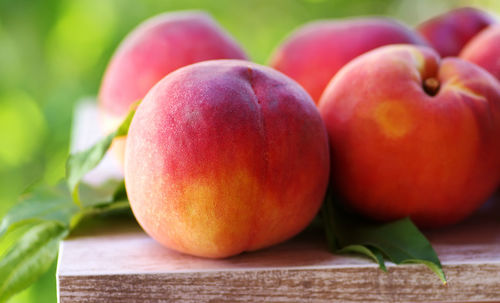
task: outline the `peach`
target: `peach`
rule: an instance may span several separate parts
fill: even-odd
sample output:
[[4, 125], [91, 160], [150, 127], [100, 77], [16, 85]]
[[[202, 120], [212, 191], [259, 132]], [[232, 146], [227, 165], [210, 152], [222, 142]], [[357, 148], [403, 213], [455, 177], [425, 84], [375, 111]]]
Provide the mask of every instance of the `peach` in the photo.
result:
[[288, 239], [303, 229], [317, 213], [325, 193], [329, 176], [329, 155], [327, 133], [318, 111], [310, 97], [298, 84], [284, 75], [270, 68], [239, 60], [213, 60], [184, 67], [170, 74], [153, 87], [139, 106], [128, 133], [125, 158], [125, 183], [131, 206], [137, 220], [148, 234], [166, 247], [185, 253], [202, 257], [221, 258], [266, 247]]
[[438, 16], [424, 22], [417, 27], [417, 30], [428, 40], [431, 45], [442, 57], [453, 56], [457, 56], [468, 41], [485, 28], [492, 24], [496, 23], [495, 18], [486, 12], [472, 7], [462, 7]]
[[[210, 59], [246, 59], [246, 55], [233, 39], [205, 12], [184, 12], [166, 13], [152, 18], [142, 23], [125, 38], [113, 56], [104, 75], [98, 97], [100, 117], [105, 132], [112, 132], [125, 117], [133, 103], [143, 98], [148, 91], [161, 79], [169, 73], [183, 66]], [[120, 163], [123, 163], [125, 138], [117, 138], [113, 144], [113, 150]]]
[[404, 45], [383, 47], [361, 56], [349, 63], [332, 79], [320, 100], [319, 108], [326, 125], [331, 146], [332, 182], [335, 189], [345, 200], [349, 207], [372, 219], [384, 221], [398, 219], [408, 216], [420, 227], [436, 227], [451, 224], [462, 220], [482, 204], [495, 190], [500, 180], [500, 93], [500, 83], [486, 71], [469, 62], [456, 58], [440, 59], [437, 53], [429, 48]]
[[500, 80], [500, 24], [495, 26], [491, 26], [474, 37], [464, 48], [460, 54], [459, 57], [476, 64], [484, 68]]
[[394, 20], [382, 18], [360, 18], [336, 21], [330, 20], [311, 22], [295, 30], [275, 51], [271, 57], [270, 65], [276, 69], [284, 73], [301, 84], [317, 103], [325, 87], [338, 70], [351, 60], [360, 55], [375, 48], [389, 44], [404, 43], [426, 45], [423, 38], [406, 26]]

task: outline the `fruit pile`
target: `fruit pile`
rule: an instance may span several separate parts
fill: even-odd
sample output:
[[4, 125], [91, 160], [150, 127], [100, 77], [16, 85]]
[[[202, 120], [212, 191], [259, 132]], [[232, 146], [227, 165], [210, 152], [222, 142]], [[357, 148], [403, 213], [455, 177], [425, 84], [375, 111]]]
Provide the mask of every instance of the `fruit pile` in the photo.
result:
[[125, 38], [113, 57], [104, 76], [98, 99], [102, 123], [107, 131], [117, 128], [135, 102], [141, 99], [126, 138], [114, 139], [113, 151], [123, 166], [127, 192], [134, 215], [145, 231], [163, 245], [181, 252], [203, 257], [220, 258], [273, 245], [292, 237], [308, 225], [320, 208], [328, 186], [344, 200], [345, 207], [373, 220], [386, 221], [409, 217], [420, 227], [437, 227], [456, 223], [468, 216], [492, 195], [500, 183], [500, 80], [500, 46], [500, 26], [488, 13], [472, 8], [460, 8], [425, 22], [414, 30], [399, 22], [384, 18], [363, 18], [311, 22], [294, 31], [273, 53], [268, 67], [249, 62], [243, 50], [209, 15], [199, 12], [167, 13], [146, 21]]

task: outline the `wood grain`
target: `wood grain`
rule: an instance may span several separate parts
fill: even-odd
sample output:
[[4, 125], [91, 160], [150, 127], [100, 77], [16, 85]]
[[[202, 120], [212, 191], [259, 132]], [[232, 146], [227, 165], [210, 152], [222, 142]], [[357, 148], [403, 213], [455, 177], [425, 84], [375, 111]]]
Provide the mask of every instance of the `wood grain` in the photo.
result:
[[500, 221], [491, 214], [500, 211], [498, 204], [491, 204], [473, 217], [456, 227], [427, 233], [442, 260], [449, 281], [448, 285], [442, 285], [437, 277], [427, 268], [421, 265], [388, 266], [389, 272], [384, 273], [368, 259], [330, 254], [326, 249], [321, 233], [312, 229], [290, 241], [265, 250], [244, 254], [224, 260], [211, 260], [187, 256], [162, 247], [144, 234], [135, 223], [110, 221], [105, 224], [106, 232], [97, 235], [90, 229], [90, 234], [81, 233], [62, 243], [58, 269], [58, 285], [60, 302], [287, 302], [331, 302], [336, 300], [344, 302], [491, 302], [500, 301]]
[[[500, 302], [500, 202], [498, 198], [488, 203], [472, 217], [460, 224], [449, 228], [425, 232], [440, 256], [449, 282], [445, 285], [424, 265], [412, 265], [396, 266], [388, 263], [388, 273], [383, 272], [373, 263], [365, 258], [330, 254], [326, 248], [321, 230], [310, 229], [288, 242], [260, 251], [248, 253], [222, 260], [205, 259], [184, 255], [162, 247], [147, 236], [133, 220], [106, 218], [93, 221], [77, 230], [72, 237], [61, 244], [57, 274], [59, 302], [68, 302]], [[100, 172], [101, 179], [106, 170]]]

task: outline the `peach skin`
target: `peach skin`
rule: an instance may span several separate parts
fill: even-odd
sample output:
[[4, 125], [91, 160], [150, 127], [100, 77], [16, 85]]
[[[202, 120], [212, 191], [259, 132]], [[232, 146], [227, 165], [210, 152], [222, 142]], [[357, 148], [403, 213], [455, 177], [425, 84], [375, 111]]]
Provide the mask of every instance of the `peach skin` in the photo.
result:
[[446, 58], [442, 60], [435, 51], [429, 48], [404, 45], [383, 47], [360, 56], [345, 66], [330, 82], [320, 101], [319, 108], [327, 128], [331, 147], [332, 185], [345, 200], [349, 207], [370, 218], [382, 221], [394, 220], [408, 216], [420, 227], [438, 227], [458, 222], [468, 216], [492, 195], [500, 181], [500, 94], [500, 83], [490, 74], [478, 66], [457, 58]]
[[[143, 98], [148, 91], [161, 79], [169, 73], [183, 66], [210, 59], [246, 59], [246, 55], [234, 40], [208, 14], [201, 12], [188, 11], [184, 12], [167, 13], [148, 19], [131, 32], [122, 42], [110, 62], [104, 75], [98, 97], [101, 123], [105, 132], [112, 132], [125, 117], [133, 103]], [[118, 138], [113, 143], [114, 154], [122, 165], [125, 145], [125, 138]]]
[[492, 24], [497, 23], [497, 20], [491, 15], [484, 11], [470, 7], [462, 7], [438, 16], [424, 22], [417, 27], [417, 30], [428, 40], [431, 45], [442, 57], [457, 56], [470, 39], [487, 27]]
[[500, 81], [500, 25], [494, 25], [484, 30], [472, 39], [463, 49], [459, 56], [461, 58], [476, 64], [487, 70]]
[[425, 45], [424, 39], [411, 29], [394, 20], [382, 18], [359, 18], [360, 19], [332, 20], [318, 21], [309, 23], [295, 30], [274, 52], [270, 60], [270, 66], [284, 73], [301, 84], [317, 103], [325, 87], [338, 70], [351, 60], [364, 53], [378, 47], [390, 44], [403, 43]]
[[318, 111], [310, 97], [297, 83], [271, 68], [239, 60], [213, 60], [184, 67], [170, 74], [153, 87], [139, 106], [129, 129], [125, 157], [125, 179], [127, 192], [135, 217], [148, 234], [166, 247], [188, 254], [212, 258], [221, 258], [266, 247], [288, 239], [306, 227], [316, 214], [323, 200], [329, 177], [329, 155], [327, 133]]

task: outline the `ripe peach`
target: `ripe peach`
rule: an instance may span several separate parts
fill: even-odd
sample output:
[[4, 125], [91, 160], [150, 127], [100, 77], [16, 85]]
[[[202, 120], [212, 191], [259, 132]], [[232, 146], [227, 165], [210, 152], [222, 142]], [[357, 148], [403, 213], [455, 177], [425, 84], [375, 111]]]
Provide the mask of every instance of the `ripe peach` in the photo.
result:
[[500, 80], [500, 24], [495, 26], [492, 26], [484, 30], [473, 38], [464, 48], [460, 54], [461, 58], [476, 64], [484, 68]]
[[336, 21], [320, 21], [308, 23], [293, 32], [275, 51], [270, 60], [270, 65], [294, 79], [305, 88], [317, 103], [325, 87], [338, 70], [351, 60], [360, 55], [375, 48], [389, 44], [404, 43], [426, 45], [423, 38], [406, 26], [394, 20], [381, 18], [361, 18]]
[[463, 7], [448, 12], [433, 18], [419, 25], [417, 29], [429, 42], [434, 49], [443, 57], [452, 56], [457, 56], [468, 41], [485, 28], [496, 22], [493, 16], [481, 10], [470, 7]]
[[[141, 24], [125, 38], [112, 58], [103, 78], [98, 98], [100, 114], [103, 128], [106, 132], [113, 131], [125, 117], [133, 103], [143, 98], [150, 88], [167, 74], [183, 66], [210, 59], [245, 59], [246, 55], [233, 39], [206, 13], [198, 12], [177, 12], [163, 14], [152, 18]], [[113, 148], [119, 162], [123, 164], [125, 137], [114, 140]]]
[[330, 82], [320, 101], [319, 108], [326, 125], [330, 140], [333, 185], [345, 199], [348, 205], [364, 215], [377, 220], [391, 220], [409, 216], [421, 227], [442, 226], [460, 221], [481, 205], [494, 191], [500, 180], [500, 89], [500, 83], [486, 71], [469, 62], [456, 58], [441, 59], [433, 50], [423, 47], [398, 45], [382, 47], [357, 58], [344, 67]]
[[127, 191], [132, 209], [138, 221], [148, 234], [167, 247], [192, 255], [215, 258], [225, 257], [266, 247], [285, 240], [300, 232], [312, 219], [322, 203], [329, 177], [329, 154], [326, 130], [317, 109], [308, 94], [294, 81], [270, 68], [239, 60], [213, 60], [184, 67], [170, 74], [153, 87], [139, 106], [128, 133], [125, 158], [125, 178]]

